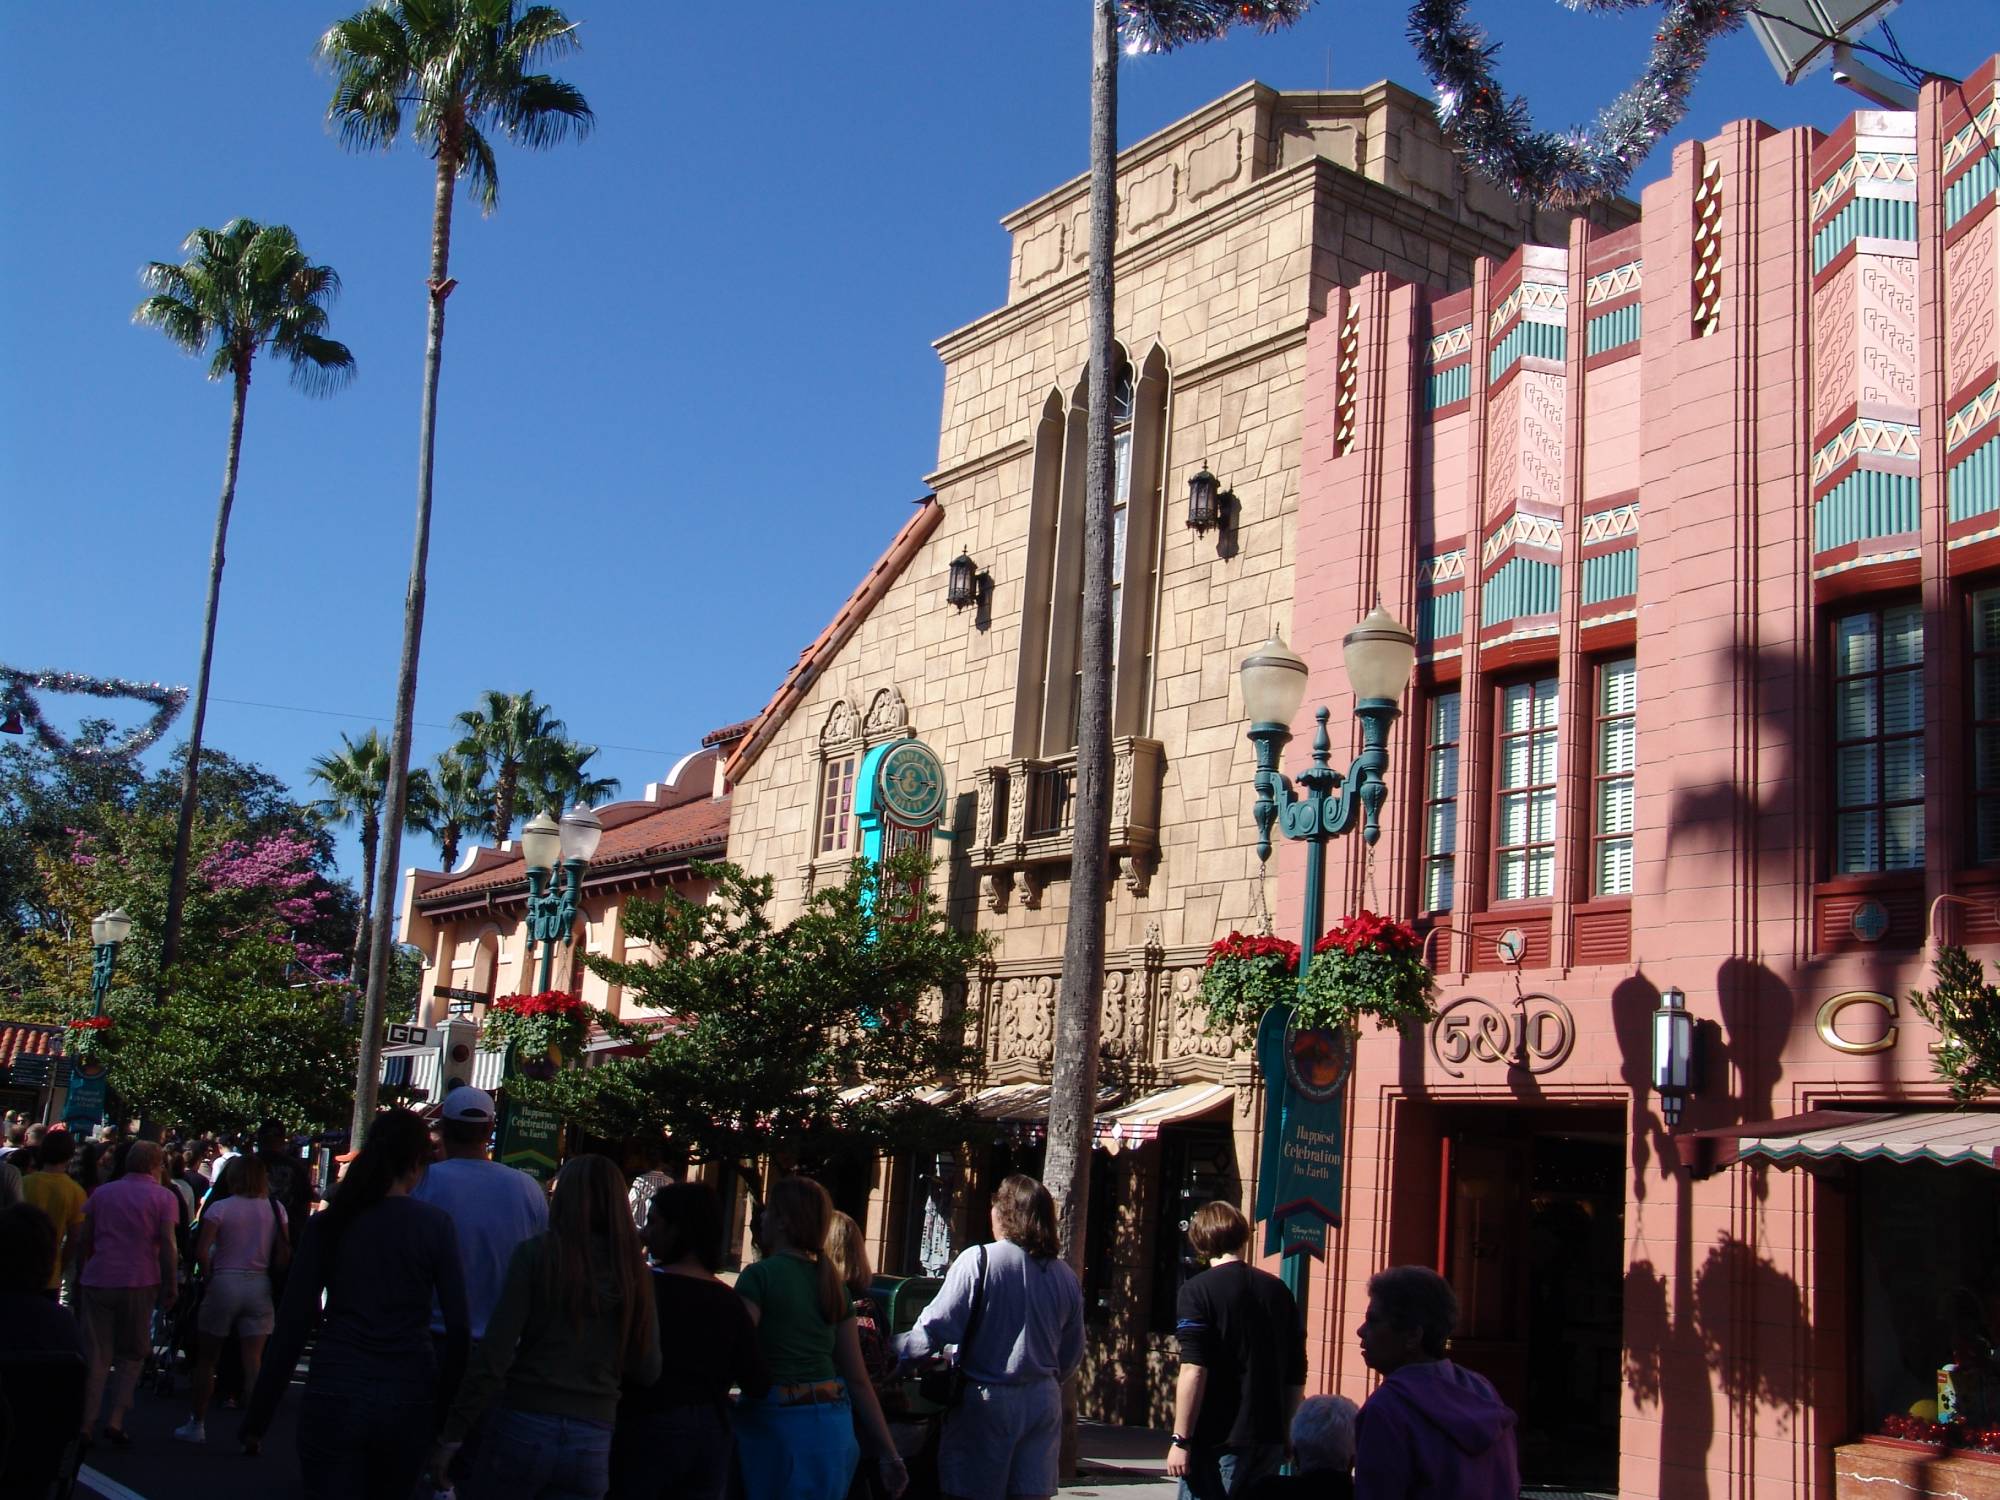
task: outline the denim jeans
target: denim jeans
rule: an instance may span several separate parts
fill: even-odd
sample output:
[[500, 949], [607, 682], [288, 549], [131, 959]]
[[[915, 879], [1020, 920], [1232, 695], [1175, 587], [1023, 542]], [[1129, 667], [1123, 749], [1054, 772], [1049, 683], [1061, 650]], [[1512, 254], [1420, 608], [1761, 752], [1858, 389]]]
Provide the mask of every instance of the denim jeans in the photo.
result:
[[611, 1500], [726, 1500], [736, 1439], [730, 1416], [719, 1404], [669, 1406], [657, 1412], [621, 1414], [613, 1439]]
[[1244, 1448], [1203, 1447], [1190, 1449], [1188, 1469], [1179, 1486], [1179, 1500], [1227, 1500], [1247, 1493], [1261, 1478], [1278, 1473], [1283, 1464], [1284, 1452], [1282, 1445], [1258, 1445]]
[[773, 1398], [739, 1400], [736, 1412], [737, 1450], [745, 1500], [846, 1500], [860, 1456], [850, 1403], [844, 1396], [836, 1401], [787, 1403]]
[[432, 1447], [435, 1414], [433, 1387], [386, 1386], [364, 1394], [316, 1390], [307, 1385], [296, 1435], [303, 1494], [307, 1500], [409, 1500]]
[[576, 1418], [521, 1411], [502, 1406], [488, 1412], [471, 1492], [481, 1500], [604, 1500], [608, 1488], [612, 1426]]

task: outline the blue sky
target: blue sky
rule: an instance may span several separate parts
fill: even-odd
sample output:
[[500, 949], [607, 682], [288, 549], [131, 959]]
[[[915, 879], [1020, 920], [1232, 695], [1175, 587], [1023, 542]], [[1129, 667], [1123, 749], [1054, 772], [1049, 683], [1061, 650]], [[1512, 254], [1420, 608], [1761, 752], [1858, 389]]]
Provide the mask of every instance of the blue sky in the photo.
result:
[[[746, 6], [608, 0], [578, 8], [585, 50], [560, 65], [597, 111], [593, 137], [546, 154], [500, 149], [500, 211], [487, 220], [460, 199], [442, 389], [430, 592], [417, 720], [443, 726], [483, 688], [534, 689], [636, 794], [713, 727], [752, 714], [900, 524], [935, 460], [942, 372], [929, 343], [1003, 300], [1008, 249], [998, 218], [1084, 169], [1087, 143], [1087, 0], [922, 0]], [[360, 380], [331, 400], [306, 400], [268, 368], [253, 383], [224, 587], [207, 740], [305, 786], [311, 758], [390, 713], [411, 535], [431, 176], [414, 149], [361, 157], [342, 151], [323, 123], [329, 86], [311, 60], [316, 35], [343, 9], [242, 0], [9, 7], [0, 35], [0, 503], [5, 515], [0, 657], [11, 665], [193, 683], [228, 392], [131, 316], [144, 262], [176, 258], [187, 231], [242, 215], [284, 223], [345, 281], [331, 330], [355, 350]], [[1356, 87], [1386, 76], [1423, 90], [1397, 0], [1322, 0], [1295, 29], [1124, 62], [1120, 139], [1129, 144], [1252, 77], [1281, 88]], [[1473, 0], [1472, 13], [1502, 44], [1501, 73], [1549, 126], [1585, 121], [1640, 66], [1658, 12], [1578, 17], [1551, 0]], [[1859, 103], [1820, 74], [1786, 90], [1747, 33], [1725, 40], [1697, 88], [1681, 140], [1739, 116], [1830, 127]], [[2000, 43], [1997, 0], [1907, 0], [1894, 24], [1914, 60], [1961, 75]], [[65, 727], [92, 705], [53, 699], [44, 706]], [[417, 731], [420, 759], [451, 742], [442, 727]], [[1664, 170], [1670, 139], [1639, 172], [1641, 184]]]

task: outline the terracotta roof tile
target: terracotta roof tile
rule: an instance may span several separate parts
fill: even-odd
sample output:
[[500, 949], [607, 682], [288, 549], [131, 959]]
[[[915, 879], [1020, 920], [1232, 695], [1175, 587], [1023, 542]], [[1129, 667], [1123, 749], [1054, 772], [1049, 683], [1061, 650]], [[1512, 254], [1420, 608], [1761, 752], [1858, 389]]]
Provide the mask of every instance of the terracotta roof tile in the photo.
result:
[[57, 1055], [60, 1050], [58, 1044], [59, 1028], [23, 1022], [8, 1021], [0, 1023], [0, 1070], [10, 1066], [17, 1055]]
[[[612, 804], [597, 810], [605, 829], [589, 870], [592, 878], [610, 873], [622, 865], [638, 865], [671, 854], [721, 853], [726, 846], [730, 798], [726, 796], [664, 806], [641, 801]], [[481, 893], [525, 888], [525, 861], [518, 852], [509, 850], [490, 861], [477, 861], [473, 870], [428, 887], [420, 886], [415, 898], [419, 907], [431, 907]]]
[[753, 718], [739, 721], [711, 731], [703, 737], [701, 742], [704, 747], [715, 747], [743, 738], [754, 726], [757, 721]]
[[740, 778], [803, 699], [828, 661], [838, 652], [940, 524], [943, 512], [934, 495], [923, 496], [916, 503], [918, 508], [818, 637], [805, 649], [726, 764], [725, 775], [733, 783]]

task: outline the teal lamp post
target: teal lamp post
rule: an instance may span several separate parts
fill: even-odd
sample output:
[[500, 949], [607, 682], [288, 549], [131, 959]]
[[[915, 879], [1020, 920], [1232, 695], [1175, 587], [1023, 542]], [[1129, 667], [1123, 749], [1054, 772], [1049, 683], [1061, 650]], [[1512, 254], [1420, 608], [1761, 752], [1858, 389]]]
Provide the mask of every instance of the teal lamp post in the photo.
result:
[[[1379, 837], [1378, 813], [1386, 796], [1387, 737], [1415, 663], [1414, 635], [1379, 605], [1344, 638], [1345, 662], [1362, 731], [1362, 748], [1344, 775], [1332, 767], [1327, 708], [1318, 709], [1311, 766], [1290, 779], [1279, 770], [1279, 758], [1306, 692], [1307, 664], [1274, 633], [1241, 662], [1240, 675], [1256, 760], [1254, 813], [1260, 863], [1269, 862], [1273, 829], [1306, 845], [1306, 879], [1299, 977], [1304, 978], [1323, 927], [1326, 849], [1333, 839], [1358, 829], [1370, 845]], [[1314, 1103], [1333, 1112], [1325, 1126], [1338, 1131], [1339, 1098], [1307, 1095], [1275, 1060], [1288, 1056], [1289, 1007], [1266, 1017], [1257, 1044], [1267, 1092], [1265, 1139], [1259, 1189], [1259, 1216], [1276, 1220], [1295, 1204], [1277, 1182], [1286, 1158], [1285, 1135]], [[1303, 1314], [1306, 1290], [1303, 1253], [1284, 1254], [1283, 1275]], [[1313, 1189], [1337, 1197], [1337, 1183], [1319, 1182]], [[1324, 1202], [1319, 1211], [1330, 1222], [1338, 1203]]]
[[120, 908], [112, 908], [94, 917], [90, 923], [93, 948], [92, 991], [94, 1017], [102, 1017], [110, 989], [118, 948], [130, 935], [133, 920]]
[[545, 812], [539, 813], [524, 826], [521, 841], [528, 885], [527, 916], [530, 941], [542, 944], [538, 992], [549, 989], [556, 945], [572, 933], [579, 906], [582, 877], [596, 851], [602, 834], [601, 822], [593, 810], [579, 805], [570, 809], [558, 823]]

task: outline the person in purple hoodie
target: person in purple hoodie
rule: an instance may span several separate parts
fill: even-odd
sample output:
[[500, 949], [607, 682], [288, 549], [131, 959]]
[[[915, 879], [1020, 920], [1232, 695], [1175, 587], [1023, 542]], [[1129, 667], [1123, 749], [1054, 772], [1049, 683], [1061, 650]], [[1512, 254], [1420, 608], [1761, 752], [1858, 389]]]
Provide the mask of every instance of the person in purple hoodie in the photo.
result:
[[1385, 1378], [1361, 1409], [1357, 1424], [1354, 1492], [1358, 1500], [1516, 1500], [1520, 1493], [1514, 1415], [1485, 1378], [1445, 1359], [1446, 1344], [1457, 1323], [1458, 1303], [1447, 1281], [1425, 1266], [1401, 1266], [1382, 1271], [1369, 1279], [1367, 1316], [1357, 1332], [1365, 1363]]

